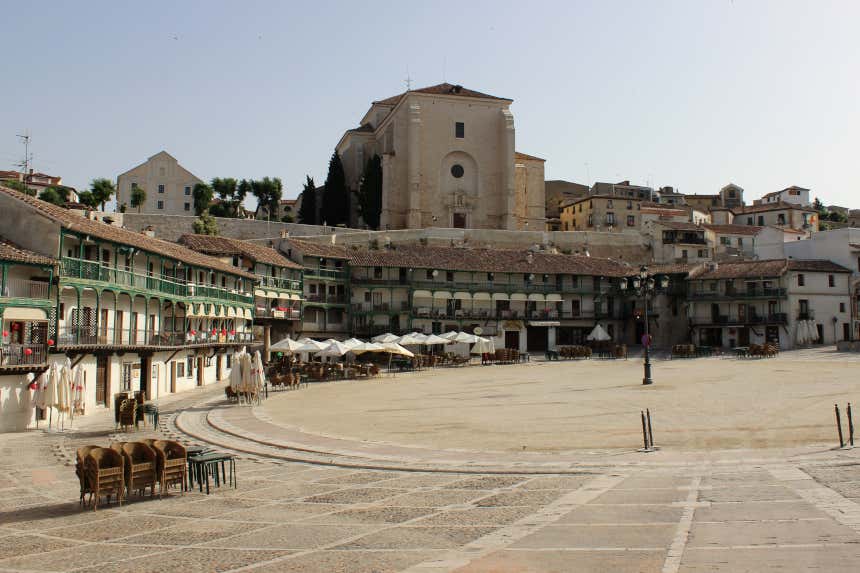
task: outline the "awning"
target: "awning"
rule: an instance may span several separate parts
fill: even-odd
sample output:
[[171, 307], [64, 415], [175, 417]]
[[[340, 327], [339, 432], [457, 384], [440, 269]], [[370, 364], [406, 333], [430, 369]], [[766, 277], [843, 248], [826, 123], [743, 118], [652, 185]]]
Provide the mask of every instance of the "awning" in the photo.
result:
[[509, 296], [505, 293], [493, 293], [492, 296], [492, 300], [509, 300]]
[[452, 298], [452, 294], [450, 292], [446, 291], [434, 291], [433, 294], [433, 298], [436, 299], [450, 299]]
[[422, 290], [415, 290], [413, 294], [414, 297], [428, 298], [432, 298], [432, 294], [430, 291]]
[[491, 295], [488, 293], [482, 292], [478, 292], [473, 295], [473, 300], [477, 301], [478, 300], [484, 300], [488, 301], [491, 300]]
[[227, 317], [230, 318], [235, 317], [236, 315], [236, 309], [232, 307], [229, 307], [227, 310]]
[[195, 316], [195, 309], [194, 304], [189, 303], [186, 306], [185, 314], [186, 318], [190, 318]]
[[545, 296], [543, 294], [537, 293], [532, 293], [528, 295], [528, 300], [533, 301], [543, 301], [545, 300]]
[[548, 294], [546, 297], [546, 301], [549, 302], [555, 302], [562, 301], [562, 298], [560, 294]]
[[471, 300], [471, 297], [472, 298], [470, 294], [466, 292], [455, 292], [453, 296], [454, 299], [463, 300]]
[[253, 317], [251, 309], [246, 309], [248, 308], [244, 309], [245, 318], [251, 320]]
[[42, 321], [47, 320], [47, 315], [45, 311], [37, 308], [9, 307], [3, 313], [3, 320]]
[[267, 298], [274, 299], [276, 300], [280, 298], [280, 296], [277, 292], [273, 291], [268, 291], [267, 294]]
[[267, 294], [265, 290], [259, 289], [254, 290], [254, 295], [258, 297], [265, 298], [267, 297]]
[[515, 293], [510, 296], [510, 300], [515, 301], [524, 301], [528, 300], [528, 298], [526, 294], [520, 293]]
[[530, 326], [541, 327], [558, 327], [562, 324], [558, 321], [531, 321], [527, 324]]
[[301, 296], [298, 294], [297, 294], [294, 293], [289, 295], [290, 300], [294, 300], [299, 301], [301, 300]]

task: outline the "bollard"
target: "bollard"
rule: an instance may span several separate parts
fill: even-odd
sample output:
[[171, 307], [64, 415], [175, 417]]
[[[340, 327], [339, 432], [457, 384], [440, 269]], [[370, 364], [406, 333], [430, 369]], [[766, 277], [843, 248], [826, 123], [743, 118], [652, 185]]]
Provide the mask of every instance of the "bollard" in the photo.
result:
[[644, 446], [644, 450], [647, 451], [649, 450], [648, 436], [646, 426], [646, 420], [644, 412], [640, 411], [641, 416], [643, 436]]
[[843, 432], [842, 432], [840, 412], [838, 404], [834, 404], [836, 418], [839, 440], [840, 448], [844, 448]]
[[651, 449], [654, 449], [654, 444], [652, 428], [651, 421], [650, 410], [646, 409], [647, 424], [648, 430], [649, 444]]
[[847, 408], [847, 413], [849, 432], [849, 444], [852, 448], [854, 445], [854, 430], [852, 410], [851, 403], [848, 403]]

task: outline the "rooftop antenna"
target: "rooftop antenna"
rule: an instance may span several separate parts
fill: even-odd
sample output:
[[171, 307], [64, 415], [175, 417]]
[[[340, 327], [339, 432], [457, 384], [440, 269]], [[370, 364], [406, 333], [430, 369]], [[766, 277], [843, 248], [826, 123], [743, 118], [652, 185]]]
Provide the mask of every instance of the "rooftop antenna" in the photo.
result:
[[407, 68], [407, 76], [405, 80], [406, 88], [407, 86], [407, 91], [411, 91], [412, 78], [410, 77], [408, 65]]
[[28, 128], [24, 134], [18, 134], [17, 137], [21, 140], [25, 147], [25, 155], [23, 160], [16, 165], [22, 168], [25, 176], [29, 173], [30, 167], [32, 161], [32, 157], [29, 151], [29, 147], [31, 136]]

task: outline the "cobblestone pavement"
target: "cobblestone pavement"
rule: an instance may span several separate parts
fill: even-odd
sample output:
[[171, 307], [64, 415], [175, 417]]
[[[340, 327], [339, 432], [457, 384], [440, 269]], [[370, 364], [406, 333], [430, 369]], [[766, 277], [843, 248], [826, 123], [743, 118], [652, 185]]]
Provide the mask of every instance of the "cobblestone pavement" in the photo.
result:
[[[277, 571], [374, 573], [389, 572], [564, 572], [855, 571], [860, 567], [860, 460], [854, 451], [822, 451], [815, 455], [760, 458], [740, 455], [734, 459], [628, 457], [618, 464], [606, 459], [559, 473], [518, 473], [536, 467], [499, 466], [490, 474], [462, 463], [458, 471], [430, 472], [384, 460], [389, 468], [344, 467], [327, 463], [369, 465], [364, 458], [292, 451], [226, 434], [205, 425], [210, 410], [222, 414], [241, 412], [236, 405], [225, 409], [215, 400], [220, 388], [206, 388], [162, 402], [162, 425], [127, 435], [115, 434], [107, 414], [95, 414], [67, 433], [32, 432], [0, 435], [0, 571]], [[94, 511], [80, 509], [72, 459], [78, 445], [159, 435], [187, 439], [174, 423], [185, 418], [187, 428], [240, 454], [237, 489], [220, 488], [208, 496], [195, 492], [143, 499]]]

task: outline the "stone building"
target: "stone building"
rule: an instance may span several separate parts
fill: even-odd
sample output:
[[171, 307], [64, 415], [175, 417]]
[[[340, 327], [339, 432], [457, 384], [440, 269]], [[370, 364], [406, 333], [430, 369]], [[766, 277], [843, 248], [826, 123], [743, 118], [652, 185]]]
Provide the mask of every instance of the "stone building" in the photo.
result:
[[131, 209], [131, 193], [134, 188], [142, 187], [146, 193], [146, 200], [140, 208], [140, 213], [176, 215], [194, 215], [192, 191], [195, 185], [204, 181], [178, 163], [176, 159], [164, 150], [150, 157], [145, 162], [119, 175], [116, 184], [116, 200], [118, 206], [126, 205], [128, 210], [137, 212], [137, 208]]
[[343, 163], [348, 188], [356, 193], [366, 164], [375, 154], [382, 160], [382, 192], [381, 229], [394, 229], [436, 227], [499, 229], [543, 229], [545, 218], [545, 194], [543, 184], [543, 160], [515, 153], [515, 128], [510, 99], [490, 95], [447, 83], [414, 90], [374, 102], [359, 122], [359, 127], [345, 132], [335, 148]]

